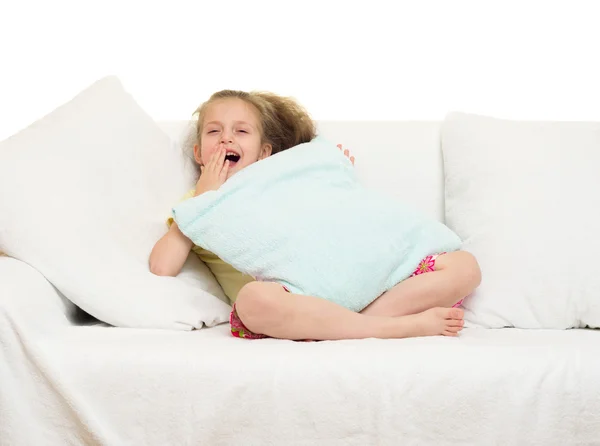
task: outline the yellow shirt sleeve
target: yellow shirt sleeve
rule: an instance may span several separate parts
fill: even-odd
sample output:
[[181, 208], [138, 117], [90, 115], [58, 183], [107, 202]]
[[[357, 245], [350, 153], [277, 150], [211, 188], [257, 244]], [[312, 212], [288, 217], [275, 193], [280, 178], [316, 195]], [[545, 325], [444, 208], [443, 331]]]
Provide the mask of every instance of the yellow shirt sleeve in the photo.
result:
[[[252, 276], [244, 274], [222, 260], [215, 254], [194, 244], [192, 249], [207, 266], [215, 277], [222, 288], [225, 294], [232, 303], [235, 301], [240, 290], [246, 284], [255, 280]], [[183, 196], [180, 202], [193, 197], [196, 191], [193, 188]], [[169, 229], [174, 220], [171, 215], [167, 220], [167, 224]]]
[[[193, 189], [189, 191], [178, 201], [181, 202], [193, 197], [194, 197], [195, 191], [195, 189]], [[167, 220], [167, 226], [170, 228], [174, 220], [171, 214]]]

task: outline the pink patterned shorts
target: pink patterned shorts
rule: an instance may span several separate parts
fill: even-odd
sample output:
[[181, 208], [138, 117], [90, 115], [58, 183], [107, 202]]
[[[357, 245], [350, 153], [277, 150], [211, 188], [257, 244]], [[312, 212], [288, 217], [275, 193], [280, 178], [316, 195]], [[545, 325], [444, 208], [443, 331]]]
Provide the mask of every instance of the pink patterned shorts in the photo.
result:
[[[239, 317], [236, 310], [235, 304], [234, 302], [230, 317], [231, 334], [236, 337], [248, 339], [257, 339], [268, 338], [269, 336], [262, 334], [254, 333], [245, 326]], [[436, 259], [441, 255], [445, 254], [445, 252], [428, 256], [421, 261], [410, 277], [413, 277], [428, 272], [435, 271], [435, 267]], [[463, 300], [461, 300], [452, 307], [457, 307], [462, 304]], [[283, 287], [286, 292], [290, 292], [284, 285]]]

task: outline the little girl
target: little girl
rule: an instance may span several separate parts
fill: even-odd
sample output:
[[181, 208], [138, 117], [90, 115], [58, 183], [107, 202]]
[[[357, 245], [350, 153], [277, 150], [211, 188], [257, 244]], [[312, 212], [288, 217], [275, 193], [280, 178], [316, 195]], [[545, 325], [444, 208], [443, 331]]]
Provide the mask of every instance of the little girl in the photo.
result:
[[[473, 255], [463, 251], [439, 254], [428, 257], [416, 265], [413, 275], [384, 293], [359, 313], [350, 310], [321, 298], [290, 293], [282, 285], [271, 282], [260, 282], [236, 270], [209, 251], [197, 246], [180, 231], [173, 219], [169, 219], [170, 230], [155, 244], [150, 257], [150, 269], [154, 274], [177, 276], [192, 248], [207, 265], [233, 304], [230, 320], [232, 335], [250, 339], [269, 337], [294, 340], [312, 339], [317, 340], [372, 338], [396, 338], [433, 335], [456, 336], [463, 326], [463, 310], [455, 307], [480, 284], [481, 276], [479, 267]], [[195, 187], [182, 198], [187, 199], [218, 188], [233, 175], [253, 163], [299, 144], [309, 142], [316, 136], [314, 123], [306, 111], [292, 99], [268, 93], [224, 90], [214, 94], [196, 110], [197, 120], [195, 136], [194, 157], [200, 168], [200, 175]]]

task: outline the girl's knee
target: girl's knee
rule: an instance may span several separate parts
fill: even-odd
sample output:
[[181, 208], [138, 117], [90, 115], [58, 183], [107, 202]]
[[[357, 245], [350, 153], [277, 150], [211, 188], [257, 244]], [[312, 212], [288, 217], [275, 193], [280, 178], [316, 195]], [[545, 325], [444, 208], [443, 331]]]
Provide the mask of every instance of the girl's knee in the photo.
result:
[[239, 292], [235, 303], [237, 312], [240, 319], [248, 329], [260, 334], [264, 328], [264, 324], [275, 316], [277, 296], [274, 295], [277, 290], [276, 284], [254, 281], [243, 286]]
[[481, 271], [478, 262], [474, 255], [466, 251], [458, 251], [441, 255], [436, 261], [436, 270], [451, 269], [468, 285], [474, 290], [481, 282]]
[[464, 251], [458, 251], [461, 255], [461, 269], [466, 281], [470, 284], [473, 289], [479, 286], [481, 282], [481, 272], [479, 264], [476, 259], [474, 255], [468, 252]]
[[248, 283], [241, 288], [235, 302], [237, 312], [244, 323], [246, 323], [246, 318], [253, 316], [254, 313], [261, 313], [261, 307], [265, 306], [264, 291], [261, 283], [256, 281]]

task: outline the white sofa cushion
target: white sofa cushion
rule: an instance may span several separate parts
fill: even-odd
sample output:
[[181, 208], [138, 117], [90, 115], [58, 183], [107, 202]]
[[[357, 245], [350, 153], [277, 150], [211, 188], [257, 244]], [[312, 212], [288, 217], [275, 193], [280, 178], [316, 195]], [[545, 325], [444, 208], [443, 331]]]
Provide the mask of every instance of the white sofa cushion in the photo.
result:
[[465, 301], [466, 319], [473, 324], [486, 327], [563, 328], [586, 326], [600, 327], [600, 278], [596, 266], [600, 245], [600, 123], [566, 122], [517, 122], [461, 113], [450, 113], [442, 126], [442, 146], [445, 170], [446, 222], [464, 241], [464, 249], [473, 253], [481, 264], [483, 280], [478, 290]]
[[169, 138], [122, 87], [117, 78], [107, 77], [97, 82], [45, 117], [0, 144], [0, 250], [35, 267], [70, 300], [100, 320], [117, 326], [189, 329], [226, 322], [229, 310], [225, 296], [207, 267], [191, 254], [181, 276], [176, 278], [155, 276], [149, 272], [148, 258], [153, 245], [167, 230], [164, 217], [190, 185], [192, 172], [186, 164], [179, 148], [173, 146]]
[[360, 181], [368, 187], [389, 194], [426, 215], [443, 222], [444, 214], [443, 164], [440, 143], [441, 122], [407, 121], [318, 121], [319, 135], [335, 143], [340, 143], [356, 157], [355, 169]]

